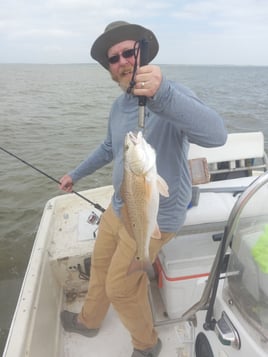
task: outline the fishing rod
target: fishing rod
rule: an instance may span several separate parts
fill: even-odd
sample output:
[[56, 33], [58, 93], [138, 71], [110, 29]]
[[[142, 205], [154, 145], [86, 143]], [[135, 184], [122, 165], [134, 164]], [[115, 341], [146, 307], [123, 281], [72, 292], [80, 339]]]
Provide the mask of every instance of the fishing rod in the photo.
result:
[[[149, 42], [145, 39], [143, 39], [136, 42], [134, 46], [135, 52], [134, 58], [135, 56], [135, 61], [131, 80], [129, 84], [129, 86], [127, 90], [127, 93], [131, 93], [135, 85], [135, 79], [138, 63], [138, 56], [140, 53], [140, 66], [143, 66], [148, 64], [149, 60]], [[143, 129], [144, 129], [145, 121], [145, 109], [147, 98], [146, 96], [138, 96], [138, 126]], [[142, 82], [142, 89], [144, 86], [144, 82]]]
[[[138, 123], [139, 127], [143, 129], [145, 124], [145, 109], [147, 98], [146, 96], [139, 96], [138, 101], [139, 108], [138, 117]], [[146, 39], [142, 39], [140, 42], [140, 66], [143, 66], [148, 64], [149, 52], [149, 43]], [[142, 84], [144, 87], [144, 82]]]
[[[2, 147], [0, 147], [1, 150], [6, 153], [20, 161], [48, 178], [53, 181], [60, 185], [61, 184], [60, 181], [59, 181], [46, 173], [35, 166], [24, 160], [19, 157], [13, 153], [7, 150]], [[84, 196], [77, 192], [73, 190], [72, 189], [72, 193], [83, 199], [92, 205], [97, 209], [101, 211], [101, 212], [105, 212], [105, 209], [100, 205], [91, 201]]]

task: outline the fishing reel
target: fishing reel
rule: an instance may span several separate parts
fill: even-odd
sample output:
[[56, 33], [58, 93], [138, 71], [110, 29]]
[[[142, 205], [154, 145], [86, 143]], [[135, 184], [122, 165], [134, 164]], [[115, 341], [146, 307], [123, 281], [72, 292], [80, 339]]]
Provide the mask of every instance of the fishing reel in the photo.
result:
[[97, 215], [96, 212], [92, 211], [88, 217], [87, 219], [87, 223], [91, 224], [89, 225], [93, 225], [97, 226], [95, 230], [94, 229], [93, 234], [94, 238], [96, 238], [96, 233], [98, 229], [98, 226], [100, 222], [100, 216]]
[[87, 220], [87, 224], [88, 223], [92, 225], [98, 225], [100, 221], [100, 217], [93, 211], [92, 211]]

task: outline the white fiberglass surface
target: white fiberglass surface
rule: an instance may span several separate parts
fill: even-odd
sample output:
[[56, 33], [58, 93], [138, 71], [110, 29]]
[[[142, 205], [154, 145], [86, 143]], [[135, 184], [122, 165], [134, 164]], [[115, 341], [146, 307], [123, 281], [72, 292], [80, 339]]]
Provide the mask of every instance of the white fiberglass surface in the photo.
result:
[[243, 209], [233, 235], [232, 246], [228, 269], [228, 279], [226, 279], [224, 289], [227, 302], [231, 303], [238, 309], [245, 320], [245, 325], [248, 329], [250, 334], [254, 331], [261, 340], [268, 340], [268, 202], [268, 184], [266, 183], [252, 196]]

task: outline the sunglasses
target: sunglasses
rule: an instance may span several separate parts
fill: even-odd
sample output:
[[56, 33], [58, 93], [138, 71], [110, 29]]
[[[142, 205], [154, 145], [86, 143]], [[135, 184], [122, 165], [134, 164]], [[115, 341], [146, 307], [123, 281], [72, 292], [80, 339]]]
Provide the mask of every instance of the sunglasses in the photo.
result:
[[120, 58], [121, 55], [124, 58], [129, 58], [135, 55], [135, 48], [131, 48], [133, 49], [129, 49], [124, 51], [120, 54], [117, 54], [110, 57], [108, 57], [108, 61], [110, 64], [114, 64], [118, 62], [119, 62]]

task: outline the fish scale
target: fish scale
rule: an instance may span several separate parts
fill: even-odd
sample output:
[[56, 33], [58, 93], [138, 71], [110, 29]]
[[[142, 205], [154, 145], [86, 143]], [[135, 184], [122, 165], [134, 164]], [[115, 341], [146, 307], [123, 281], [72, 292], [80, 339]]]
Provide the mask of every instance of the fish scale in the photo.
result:
[[125, 141], [124, 162], [124, 177], [121, 189], [121, 193], [124, 203], [122, 210], [122, 216], [125, 227], [129, 234], [136, 242], [137, 247], [134, 260], [130, 265], [130, 271], [142, 270], [146, 270], [145, 267], [150, 264], [149, 253], [149, 246], [151, 237], [160, 238], [161, 236], [157, 223], [157, 218], [159, 203], [159, 193], [168, 196], [168, 187], [165, 181], [157, 174], [156, 161], [156, 155], [154, 150], [145, 140], [140, 131], [136, 136], [131, 132], [126, 135]]
[[[151, 199], [152, 191], [150, 185], [146, 184], [146, 177], [143, 175], [134, 175], [129, 171], [125, 171], [125, 177], [123, 189], [124, 191], [124, 201], [125, 201], [128, 218], [125, 222], [126, 227], [131, 237], [138, 241], [135, 237], [139, 237], [137, 246], [136, 259], [141, 260], [145, 260], [149, 259], [149, 255], [146, 243], [149, 244], [146, 241], [146, 237], [148, 226], [150, 223], [147, 214], [148, 204]], [[155, 202], [156, 205], [159, 202]]]

